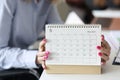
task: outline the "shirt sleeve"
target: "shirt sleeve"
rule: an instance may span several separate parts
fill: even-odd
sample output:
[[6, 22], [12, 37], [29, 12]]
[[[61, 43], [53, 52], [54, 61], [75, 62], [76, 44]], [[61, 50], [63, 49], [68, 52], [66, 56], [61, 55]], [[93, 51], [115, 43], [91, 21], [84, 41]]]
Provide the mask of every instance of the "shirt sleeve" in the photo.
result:
[[5, 1], [1, 3], [0, 12], [1, 12], [0, 15], [0, 70], [3, 69], [8, 69], [13, 67], [16, 68], [35, 68], [37, 67], [35, 63], [36, 55], [37, 51], [33, 51], [17, 48], [15, 48], [8, 46], [8, 44], [10, 40], [10, 35], [12, 27], [11, 28], [12, 24], [12, 21], [14, 17], [16, 5], [17, 5], [16, 1], [18, 0], [2, 0]]
[[55, 4], [51, 4], [48, 16], [47, 21], [48, 24], [63, 24], [63, 21], [61, 19], [56, 6]]

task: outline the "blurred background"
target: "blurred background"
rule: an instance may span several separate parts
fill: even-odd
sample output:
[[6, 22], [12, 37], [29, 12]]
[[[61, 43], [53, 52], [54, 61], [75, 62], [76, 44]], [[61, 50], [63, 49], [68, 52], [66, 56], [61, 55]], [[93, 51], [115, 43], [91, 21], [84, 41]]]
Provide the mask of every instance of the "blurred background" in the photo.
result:
[[101, 24], [103, 29], [106, 30], [119, 30], [120, 28], [119, 24], [120, 26], [120, 0], [62, 0], [57, 4], [58, 10], [63, 21], [65, 21], [69, 13], [72, 11], [76, 12], [79, 17], [85, 22], [83, 23], [90, 24]]

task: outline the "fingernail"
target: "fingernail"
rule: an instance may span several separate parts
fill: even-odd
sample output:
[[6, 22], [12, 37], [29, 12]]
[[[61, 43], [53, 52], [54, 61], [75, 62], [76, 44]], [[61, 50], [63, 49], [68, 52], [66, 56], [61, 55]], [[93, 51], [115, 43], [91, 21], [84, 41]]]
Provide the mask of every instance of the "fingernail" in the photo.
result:
[[44, 60], [47, 60], [48, 58], [48, 56], [44, 56]]
[[102, 56], [102, 53], [100, 52], [97, 54], [100, 56]]
[[97, 46], [97, 50], [98, 48], [100, 51], [101, 47], [102, 46]]
[[45, 42], [47, 42], [47, 40], [45, 39], [42, 40]]
[[48, 51], [46, 51], [45, 54], [48, 55], [51, 53]]
[[104, 35], [100, 35], [102, 36], [102, 40], [104, 40]]

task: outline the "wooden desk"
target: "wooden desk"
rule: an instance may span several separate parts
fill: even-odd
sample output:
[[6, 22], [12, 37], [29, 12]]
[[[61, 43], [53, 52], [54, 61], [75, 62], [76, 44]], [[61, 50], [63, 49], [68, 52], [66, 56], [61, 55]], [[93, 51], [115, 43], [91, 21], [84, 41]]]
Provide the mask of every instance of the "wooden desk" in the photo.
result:
[[[111, 49], [111, 54], [110, 59], [107, 63], [107, 64], [102, 66], [102, 74], [98, 75], [94, 75], [90, 74], [89, 75], [83, 74], [46, 74], [46, 72], [44, 71], [41, 76], [40, 80], [120, 80], [120, 66], [112, 65], [113, 60], [116, 52], [118, 50], [113, 49], [111, 45], [112, 51]], [[105, 36], [108, 36], [110, 34], [106, 34], [109, 32], [105, 33]]]

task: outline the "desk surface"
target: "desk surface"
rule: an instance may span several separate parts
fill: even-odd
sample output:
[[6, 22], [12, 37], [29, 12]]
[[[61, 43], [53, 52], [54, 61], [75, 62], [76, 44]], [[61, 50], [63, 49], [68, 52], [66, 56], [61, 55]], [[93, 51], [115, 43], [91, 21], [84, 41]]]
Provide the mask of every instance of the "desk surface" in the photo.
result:
[[110, 18], [120, 18], [120, 13], [119, 15], [120, 11], [118, 10], [111, 10], [107, 9], [109, 10], [93, 10], [92, 12], [95, 17]]
[[101, 24], [102, 25], [102, 29], [105, 30], [120, 30], [120, 26], [119, 28], [120, 22], [120, 18], [102, 18], [96, 17], [96, 19], [95, 17], [91, 23], [94, 24]]
[[[112, 63], [116, 53], [116, 50], [112, 48], [111, 53], [110, 59], [107, 63], [107, 64], [102, 66], [102, 74], [98, 75], [88, 74], [46, 74], [46, 72], [44, 71], [41, 76], [40, 80], [94, 80], [92, 79], [97, 80], [119, 80], [120, 78], [120, 66], [112, 65]], [[106, 34], [105, 32], [105, 36], [108, 36], [110, 34]]]
[[103, 29], [106, 30], [120, 30], [120, 26], [119, 28], [120, 22], [120, 13], [119, 15], [120, 11], [118, 10], [96, 10], [92, 11], [92, 12], [95, 17], [95, 19], [93, 19], [92, 23], [95, 24], [101, 24]]

